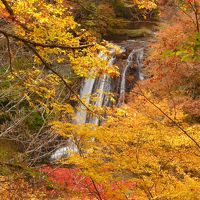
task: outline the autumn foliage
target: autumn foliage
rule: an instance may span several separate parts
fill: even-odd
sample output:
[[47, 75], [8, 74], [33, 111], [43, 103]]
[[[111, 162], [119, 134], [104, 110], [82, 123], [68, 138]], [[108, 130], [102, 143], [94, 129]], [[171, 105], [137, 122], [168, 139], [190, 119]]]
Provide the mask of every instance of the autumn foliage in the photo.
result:
[[[54, 198], [61, 199], [138, 200], [155, 199], [159, 200], [164, 199], [189, 200], [198, 199], [200, 195], [200, 162], [199, 158], [200, 142], [200, 55], [199, 4], [198, 0], [184, 1], [170, 1], [176, 15], [166, 17], [167, 20], [155, 34], [155, 40], [149, 45], [144, 72], [147, 79], [136, 82], [133, 89], [128, 95], [128, 103], [119, 107], [101, 108], [97, 109], [94, 105], [87, 104], [79, 95], [80, 83], [83, 78], [90, 78], [101, 77], [103, 73], [111, 77], [119, 76], [118, 67], [113, 65], [109, 66], [106, 60], [97, 55], [102, 52], [110, 59], [109, 49], [113, 48], [120, 53], [119, 47], [106, 41], [99, 42], [90, 32], [84, 29], [74, 19], [71, 4], [61, 0], [50, 1], [40, 0], [23, 1], [1, 0], [0, 5], [1, 20], [0, 33], [5, 44], [7, 62], [2, 59], [5, 64], [1, 73], [2, 80], [1, 106], [3, 111], [0, 111], [2, 124], [0, 136], [21, 144], [21, 148], [18, 157], [19, 161], [34, 166], [39, 162], [44, 162], [45, 154], [51, 155], [54, 150], [52, 146], [69, 140], [77, 147], [77, 151], [68, 152], [68, 157], [56, 162], [56, 168], [46, 165], [40, 166], [39, 170], [45, 178], [45, 184], [41, 189], [32, 187], [31, 183], [23, 176], [19, 177], [20, 181], [13, 178], [9, 180], [2, 175], [0, 181], [4, 184], [0, 189], [0, 193], [5, 193], [7, 199], [11, 198], [9, 191], [14, 188], [20, 199], [42, 199]], [[99, 126], [92, 124], [73, 124], [77, 109], [80, 104], [84, 106], [87, 112], [96, 117], [103, 118], [103, 124]], [[133, 0], [134, 5], [141, 10], [151, 10], [156, 8], [155, 2], [148, 0], [141, 1]], [[113, 11], [107, 4], [99, 8], [100, 12], [105, 9]], [[22, 127], [19, 127], [20, 122], [26, 120]], [[60, 162], [65, 167], [59, 167]], [[47, 149], [46, 143], [51, 144]], [[14, 185], [15, 180], [18, 184]]]

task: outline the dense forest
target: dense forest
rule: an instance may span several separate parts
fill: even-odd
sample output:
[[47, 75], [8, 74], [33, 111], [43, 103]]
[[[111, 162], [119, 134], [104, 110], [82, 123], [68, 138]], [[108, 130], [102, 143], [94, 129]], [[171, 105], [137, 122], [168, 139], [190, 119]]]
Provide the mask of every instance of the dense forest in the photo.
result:
[[200, 0], [194, 0], [7, 0], [0, 0], [0, 200], [118, 200], [200, 200]]

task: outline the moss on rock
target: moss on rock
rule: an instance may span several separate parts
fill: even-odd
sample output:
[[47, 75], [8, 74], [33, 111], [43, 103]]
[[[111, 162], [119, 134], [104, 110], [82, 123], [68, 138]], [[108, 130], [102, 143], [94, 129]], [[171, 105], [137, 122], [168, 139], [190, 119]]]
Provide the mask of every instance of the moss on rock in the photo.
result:
[[151, 34], [151, 30], [144, 28], [140, 28], [142, 29], [110, 29], [109, 31], [111, 36], [116, 37], [130, 38], [134, 38], [143, 37]]
[[17, 145], [10, 141], [3, 139], [1, 139], [0, 142], [0, 162], [7, 162], [12, 159], [16, 158], [18, 150]]

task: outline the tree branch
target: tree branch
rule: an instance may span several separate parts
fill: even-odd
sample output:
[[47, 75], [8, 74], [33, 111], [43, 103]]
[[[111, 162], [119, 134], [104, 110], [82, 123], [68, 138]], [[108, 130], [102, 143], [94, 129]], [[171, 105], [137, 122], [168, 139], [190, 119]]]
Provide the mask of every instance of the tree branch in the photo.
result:
[[[3, 35], [5, 36], [7, 41], [7, 45], [9, 57], [9, 68], [12, 74], [13, 74], [12, 65], [12, 56], [11, 52], [10, 45], [9, 37], [7, 35]], [[7, 71], [8, 71], [8, 70], [7, 69]]]
[[194, 0], [194, 6], [190, 1], [189, 4], [191, 8], [194, 13], [195, 19], [195, 23], [197, 32], [200, 32], [200, 30], [198, 18], [198, 12], [196, 2], [196, 0]]
[[90, 177], [91, 180], [97, 195], [99, 200], [103, 200], [99, 191], [93, 179], [91, 178]]
[[176, 126], [181, 130], [184, 134], [185, 135], [192, 141], [195, 143], [199, 150], [200, 150], [200, 144], [186, 131], [174, 120], [168, 115], [159, 107], [146, 96], [143, 92], [140, 86], [139, 85], [138, 83], [137, 85], [141, 93], [139, 94], [141, 95], [145, 98], [147, 102], [148, 102], [156, 108], [165, 116]]
[[7, 11], [10, 15], [14, 17], [14, 13], [12, 9], [6, 0], [1, 0], [5, 7]]
[[23, 38], [14, 34], [9, 33], [1, 29], [0, 28], [0, 33], [2, 33], [2, 34], [15, 39], [24, 43], [30, 44], [36, 47], [51, 48], [59, 48], [63, 50], [74, 50], [87, 48], [95, 45], [95, 43], [91, 44], [82, 45], [75, 47], [71, 46], [67, 46], [60, 44], [45, 44], [37, 42], [32, 41], [28, 39]]
[[30, 31], [25, 24], [24, 24], [17, 20], [14, 14], [14, 11], [13, 10], [6, 0], [1, 0], [1, 1], [5, 7], [7, 12], [9, 13], [10, 17], [11, 20], [16, 22], [18, 24], [23, 28], [28, 31]]
[[[55, 75], [59, 77], [62, 82], [63, 82], [65, 86], [71, 93], [75, 95], [79, 102], [89, 111], [97, 115], [99, 115], [93, 111], [84, 103], [76, 92], [72, 89], [61, 75], [53, 69], [52, 68], [51, 64], [47, 63], [38, 52], [35, 47], [52, 48], [59, 48], [65, 50], [74, 50], [87, 48], [95, 45], [95, 43], [91, 44], [81, 45], [76, 47], [72, 46], [67, 46], [60, 44], [45, 44], [29, 40], [30, 39], [26, 39], [14, 34], [6, 32], [5, 30], [0, 29], [0, 33], [4, 35], [6, 37], [8, 42], [9, 42], [9, 37], [21, 42], [23, 42], [40, 60], [45, 67], [47, 69], [54, 73]], [[16, 18], [12, 9], [6, 0], [1, 0], [5, 7], [7, 11], [10, 15], [12, 19], [16, 21]], [[23, 25], [22, 27], [27, 30], [27, 29], [26, 25], [21, 24]], [[11, 64], [11, 60], [10, 58], [10, 62]]]
[[57, 72], [53, 69], [52, 70], [51, 65], [44, 60], [37, 51], [36, 49], [29, 44], [25, 42], [23, 43], [37, 56], [45, 67], [47, 69], [54, 73], [55, 75], [59, 77], [62, 82], [63, 82], [65, 86], [71, 93], [75, 95], [78, 100], [87, 110], [92, 112], [94, 113], [80, 98], [78, 94], [74, 91], [73, 90], [68, 84], [62, 76]]

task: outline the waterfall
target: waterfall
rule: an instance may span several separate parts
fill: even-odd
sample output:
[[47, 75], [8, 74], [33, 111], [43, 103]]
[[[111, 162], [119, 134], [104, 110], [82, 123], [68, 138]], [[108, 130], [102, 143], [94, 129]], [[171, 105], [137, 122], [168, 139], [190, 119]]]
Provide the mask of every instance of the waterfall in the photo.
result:
[[138, 75], [138, 80], [144, 80], [144, 76], [142, 72], [141, 71], [143, 67], [144, 52], [144, 48], [140, 48], [142, 49], [138, 49], [136, 53], [136, 60]]
[[[97, 100], [95, 103], [95, 107], [100, 107], [104, 105], [106, 105], [106, 103], [108, 102], [104, 101], [105, 96], [105, 92], [109, 92], [110, 90], [110, 79], [111, 79], [108, 75], [104, 74], [102, 78], [99, 79], [99, 84], [97, 88], [98, 95]], [[94, 117], [89, 120], [89, 124], [90, 123], [94, 124], [99, 125], [99, 121], [98, 117]], [[108, 65], [110, 66], [114, 63], [115, 59], [114, 57], [112, 58], [108, 61]]]
[[126, 61], [126, 65], [123, 70], [121, 77], [120, 93], [119, 102], [121, 104], [123, 104], [125, 100], [125, 96], [126, 82], [126, 73], [128, 69], [131, 65], [133, 61], [133, 57], [135, 53], [135, 49], [133, 49], [129, 55]]
[[[111, 77], [105, 74], [104, 74], [99, 78], [88, 78], [84, 80], [80, 93], [80, 98], [83, 99], [85, 104], [88, 105], [91, 101], [91, 95], [95, 93], [97, 93], [97, 98], [95, 103], [94, 104], [95, 107], [98, 107], [107, 106], [109, 102], [109, 98], [105, 95], [111, 91]], [[144, 48], [139, 48], [141, 49], [133, 49], [129, 55], [126, 61], [125, 67], [123, 69], [121, 76], [120, 90], [119, 105], [121, 105], [125, 102], [126, 82], [127, 70], [135, 64], [135, 68], [137, 71], [137, 79], [140, 80], [144, 80], [144, 77], [141, 71], [143, 67]], [[76, 114], [76, 119], [75, 123], [78, 124], [82, 124], [89, 123], [99, 125], [100, 121], [98, 117], [90, 116], [88, 115], [85, 107], [81, 104], [80, 106], [79, 104], [79, 109]], [[70, 151], [73, 152], [78, 152], [78, 148], [77, 147], [74, 143], [71, 138], [68, 141], [66, 146], [58, 149], [51, 155], [50, 159], [53, 160], [57, 160], [65, 156], [67, 157], [70, 156]], [[107, 56], [102, 53], [99, 54], [99, 58], [100, 57], [105, 60], [108, 60], [108, 65], [111, 66], [115, 61], [114, 53], [115, 53], [114, 49], [111, 49], [111, 55], [113, 55], [111, 59], [109, 61]], [[126, 49], [122, 47], [122, 51], [123, 53]], [[91, 77], [92, 77], [92, 71], [91, 73]]]
[[[110, 82], [111, 78], [107, 75], [103, 73], [103, 77], [97, 79], [93, 78], [88, 78], [84, 80], [83, 86], [80, 92], [80, 98], [85, 100], [84, 101], [84, 102], [87, 106], [90, 102], [90, 98], [93, 92], [93, 91], [95, 87], [95, 92], [98, 92], [98, 97], [96, 103], [95, 101], [95, 106], [98, 107], [105, 105], [106, 101], [104, 101], [105, 97], [105, 92], [109, 92], [110, 90]], [[65, 156], [65, 157], [69, 157], [70, 155], [70, 151], [73, 152], [79, 152], [79, 151], [76, 145], [72, 140], [73, 139], [69, 138], [67, 144], [68, 142], [67, 146], [62, 147], [58, 149], [50, 156], [50, 160], [52, 161], [60, 159]], [[76, 114], [76, 118], [75, 123], [78, 124], [85, 124], [87, 121], [88, 116], [87, 113], [86, 109], [82, 103], [79, 107], [79, 109]], [[89, 123], [99, 125], [99, 118], [97, 117], [93, 117], [88, 120]], [[114, 63], [115, 59], [113, 56], [108, 62], [109, 67], [110, 66]], [[100, 53], [99, 56], [100, 57], [105, 60], [109, 60], [107, 59], [109, 58], [102, 53]], [[114, 49], [111, 49], [109, 53], [114, 54]]]
[[[83, 88], [81, 90], [80, 94], [80, 98], [86, 100], [84, 101], [86, 105], [88, 105], [90, 101], [90, 96], [91, 96], [95, 81], [95, 78], [89, 78], [84, 80]], [[86, 108], [81, 104], [79, 108], [80, 109], [76, 114], [76, 123], [78, 124], [82, 124], [86, 123], [87, 115]]]
[[124, 104], [125, 99], [126, 87], [126, 75], [127, 71], [133, 64], [134, 58], [136, 62], [137, 73], [139, 74], [137, 76], [138, 80], [144, 80], [144, 77], [141, 71], [142, 67], [143, 67], [144, 49], [145, 48], [140, 48], [142, 49], [133, 49], [129, 55], [126, 61], [126, 64], [124, 68], [121, 76], [120, 93], [119, 101], [118, 105], [120, 105]]
[[50, 160], [52, 161], [61, 159], [62, 158], [65, 156], [65, 157], [69, 157], [71, 154], [70, 152], [78, 153], [79, 151], [76, 145], [72, 140], [71, 137], [69, 140], [68, 138], [67, 144], [66, 146], [59, 148], [50, 156]]
[[[97, 99], [95, 103], [95, 107], [101, 107], [103, 103], [104, 89], [106, 78], [107, 76], [104, 74], [102, 78], [99, 79], [99, 84], [97, 88], [98, 88], [98, 92], [97, 90], [98, 94]], [[89, 121], [89, 123], [98, 125], [99, 121], [98, 117], [93, 117], [95, 118], [91, 118]]]
[[[110, 77], [108, 75], [104, 74], [102, 78], [96, 79], [95, 78], [85, 79], [84, 82], [83, 86], [80, 93], [80, 98], [83, 99], [84, 99], [85, 104], [88, 105], [90, 101], [90, 96], [92, 95], [94, 88], [94, 86], [97, 93], [98, 91], [98, 95], [97, 100], [95, 104], [96, 107], [100, 107], [103, 105], [103, 101], [105, 96], [104, 91], [105, 91], [104, 89], [109, 87], [106, 87], [106, 82], [109, 81]], [[76, 114], [76, 123], [79, 124], [83, 124], [87, 122], [87, 114], [86, 108], [82, 105], [80, 105], [79, 110]], [[99, 121], [99, 120], [96, 116], [95, 118], [91, 118], [88, 122], [94, 124], [98, 125]], [[101, 52], [99, 55], [99, 57], [105, 60], [108, 60], [108, 57], [106, 56]], [[110, 66], [114, 63], [115, 59], [113, 56], [108, 62], [109, 67]], [[114, 54], [114, 49], [111, 49], [109, 53]], [[97, 84], [97, 85], [95, 84], [96, 82]]]

